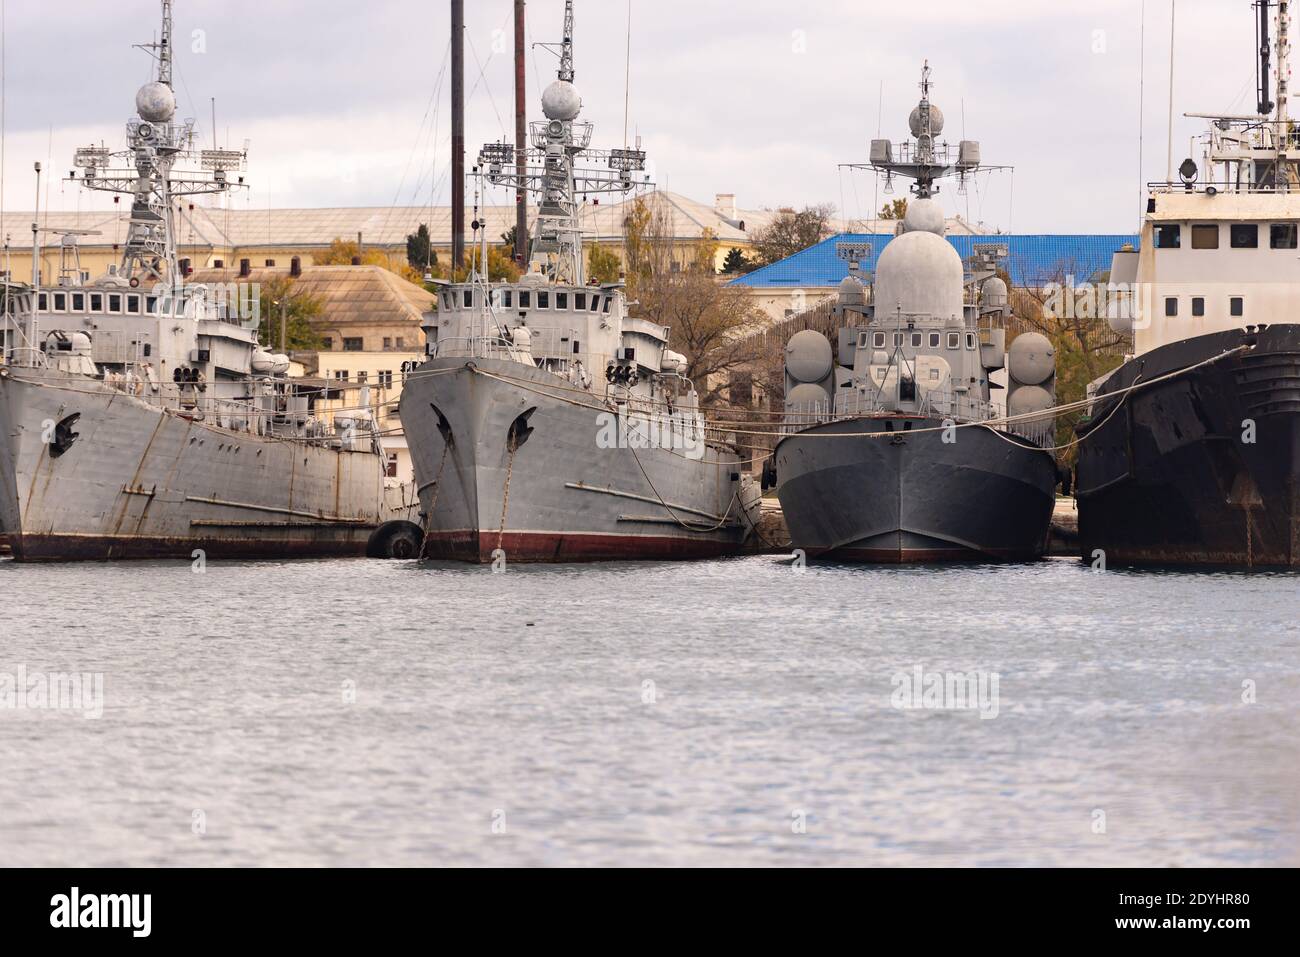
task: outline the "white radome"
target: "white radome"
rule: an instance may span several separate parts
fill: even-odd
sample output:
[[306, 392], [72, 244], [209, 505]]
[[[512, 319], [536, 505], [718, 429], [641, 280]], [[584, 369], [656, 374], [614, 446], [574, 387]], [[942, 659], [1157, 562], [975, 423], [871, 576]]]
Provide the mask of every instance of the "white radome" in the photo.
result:
[[[930, 132], [936, 136], [943, 132], [944, 126], [944, 115], [940, 108], [931, 103], [929, 108], [930, 118]], [[913, 136], [920, 136], [922, 132], [921, 121], [921, 107], [914, 108], [909, 117], [909, 126]]]
[[928, 232], [940, 236], [945, 235], [945, 219], [943, 211], [938, 202], [931, 198], [913, 198], [908, 204], [903, 224], [903, 232]]
[[143, 120], [156, 123], [170, 121], [175, 114], [176, 103], [173, 91], [167, 85], [157, 82], [152, 82], [141, 87], [136, 96], [136, 108], [139, 115]]
[[582, 107], [581, 97], [573, 84], [564, 80], [556, 80], [548, 86], [542, 95], [542, 106], [544, 115], [551, 120], [571, 121], [579, 115]]

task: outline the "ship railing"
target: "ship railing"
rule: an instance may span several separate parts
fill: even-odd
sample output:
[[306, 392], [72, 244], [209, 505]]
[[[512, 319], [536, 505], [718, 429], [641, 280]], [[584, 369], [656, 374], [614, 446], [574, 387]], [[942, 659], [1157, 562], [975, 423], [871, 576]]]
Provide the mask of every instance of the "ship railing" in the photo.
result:
[[641, 397], [630, 397], [614, 404], [614, 413], [618, 418], [620, 432], [626, 433], [629, 440], [636, 436], [646, 441], [646, 447], [681, 449], [699, 448], [701, 443], [734, 441], [734, 435], [723, 429], [707, 426], [703, 415], [696, 409], [667, 410], [660, 403]]

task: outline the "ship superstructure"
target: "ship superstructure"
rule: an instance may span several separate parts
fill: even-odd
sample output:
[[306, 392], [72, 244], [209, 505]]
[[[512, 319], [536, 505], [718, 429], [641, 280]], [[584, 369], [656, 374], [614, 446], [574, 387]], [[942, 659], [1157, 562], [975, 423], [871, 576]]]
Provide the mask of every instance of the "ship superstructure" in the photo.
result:
[[424, 553], [429, 557], [468, 560], [575, 561], [605, 558], [682, 558], [724, 554], [741, 548], [757, 518], [759, 491], [741, 466], [741, 455], [709, 434], [684, 356], [669, 349], [669, 328], [630, 314], [623, 282], [594, 282], [585, 273], [580, 213], [586, 197], [628, 192], [644, 182], [645, 153], [638, 148], [592, 150], [592, 125], [580, 119], [582, 101], [574, 82], [573, 3], [567, 2], [558, 76], [542, 93], [543, 120], [530, 123], [528, 144], [492, 143], [483, 148], [474, 172], [481, 198], [488, 185], [511, 187], [538, 197], [538, 214], [528, 271], [516, 282], [490, 282], [487, 230], [476, 222], [474, 268], [466, 282], [439, 282], [437, 315], [425, 326], [429, 361], [406, 381], [400, 410], [412, 452], [420, 498]]
[[[920, 102], [910, 115], [910, 142], [872, 141], [870, 167], [890, 179], [901, 175], [915, 181], [899, 234], [880, 253], [871, 283], [864, 284], [860, 267], [871, 247], [843, 242], [839, 251], [850, 263], [850, 275], [842, 282], [834, 314], [843, 321], [836, 348], [820, 333], [807, 329], [790, 338], [786, 352], [785, 432], [765, 470], [765, 484], [775, 485], [794, 544], [810, 554], [850, 560], [897, 562], [972, 559], [1018, 560], [1038, 558], [1044, 551], [1057, 481], [1054, 457], [1040, 446], [1050, 445], [1055, 363], [1049, 339], [1037, 333], [1024, 333], [1006, 350], [1007, 287], [996, 271], [1007, 250], [995, 242], [978, 247], [969, 271], [944, 235], [944, 215], [934, 195], [943, 176], [969, 177], [981, 166], [978, 143], [964, 140], [955, 148], [939, 140], [944, 118], [931, 99], [928, 63], [922, 73]], [[1014, 424], [1005, 424], [993, 400], [993, 374], [1006, 367], [1010, 377], [1005, 409]]]
[[359, 392], [355, 408], [324, 423], [312, 413], [321, 389], [289, 379], [290, 359], [259, 341], [259, 290], [237, 285], [215, 287], [186, 283], [188, 264], [177, 259], [175, 235], [178, 198], [221, 194], [243, 183], [244, 150], [196, 149], [193, 120], [178, 120], [172, 81], [172, 1], [161, 0], [162, 30], [146, 48], [156, 60], [155, 78], [139, 90], [122, 152], [94, 146], [76, 151], [81, 186], [130, 198], [122, 260], [93, 281], [79, 268], [76, 231], [60, 234], [60, 271], [55, 279], [41, 275], [41, 229], [33, 223], [34, 267], [31, 285], [6, 287], [5, 364], [0, 370], [0, 526], [18, 560], [191, 557], [197, 549], [211, 557], [267, 557], [363, 553], [370, 533], [384, 520], [382, 450], [364, 392]]
[[1081, 426], [1077, 488], [1082, 555], [1089, 562], [1300, 566], [1300, 219], [1300, 136], [1288, 111], [1292, 4], [1284, 0], [1257, 2], [1258, 100], [1256, 115], [1187, 114], [1207, 121], [1200, 163], [1186, 158], [1179, 170], [1179, 182], [1149, 183], [1139, 248], [1117, 251], [1112, 266], [1111, 327], [1134, 336], [1134, 356], [1092, 390], [1096, 400]]

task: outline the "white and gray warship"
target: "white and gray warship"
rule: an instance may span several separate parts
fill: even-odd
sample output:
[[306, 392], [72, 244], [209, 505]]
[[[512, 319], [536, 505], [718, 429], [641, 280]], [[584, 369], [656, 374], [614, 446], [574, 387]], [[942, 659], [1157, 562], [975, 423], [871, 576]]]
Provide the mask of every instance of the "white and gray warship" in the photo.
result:
[[1291, 3], [1276, 0], [1255, 3], [1258, 101], [1255, 115], [1190, 114], [1208, 122], [1200, 167], [1190, 156], [1179, 169], [1179, 182], [1149, 183], [1139, 248], [1115, 253], [1110, 278], [1115, 294], [1107, 311], [1114, 330], [1134, 335], [1135, 354], [1090, 390], [1095, 400], [1078, 430], [1077, 498], [1083, 560], [1125, 564], [1300, 568], [1300, 269], [1300, 134], [1289, 112]]
[[[809, 328], [790, 337], [786, 351], [785, 433], [764, 468], [764, 484], [776, 488], [794, 546], [809, 555], [838, 560], [894, 563], [966, 560], [1035, 560], [1045, 553], [1058, 476], [1051, 452], [1054, 360], [1049, 339], [1035, 332], [1022, 333], [1005, 352], [1008, 290], [995, 267], [1007, 250], [994, 242], [977, 248], [969, 279], [960, 256], [945, 238], [945, 221], [933, 181], [944, 176], [970, 177], [980, 166], [978, 142], [962, 141], [955, 149], [937, 139], [943, 128], [942, 112], [929, 101], [929, 64], [922, 73], [922, 99], [909, 118], [913, 140], [900, 144], [873, 140], [870, 167], [889, 177], [900, 175], [916, 180], [900, 232], [880, 252], [870, 287], [861, 280], [858, 265], [870, 256], [871, 244], [843, 243], [838, 251], [850, 264], [850, 274], [841, 285], [835, 312], [843, 321], [835, 351], [826, 336]], [[1009, 368], [1006, 409], [1013, 422], [1005, 425], [993, 400], [994, 372]]]
[[[177, 197], [222, 194], [233, 186], [230, 173], [244, 167], [244, 151], [193, 148], [193, 120], [178, 121], [172, 81], [172, 3], [162, 0], [162, 32], [145, 48], [156, 59], [156, 78], [140, 89], [126, 131], [128, 149], [118, 154], [97, 146], [77, 151], [82, 186], [131, 196], [131, 209], [122, 261], [93, 282], [80, 270], [73, 233], [62, 237], [63, 267], [56, 283], [42, 285], [39, 228], [33, 224], [33, 284], [5, 283], [3, 298], [5, 362], [0, 368], [0, 529], [18, 561], [191, 557], [200, 549], [208, 558], [268, 558], [364, 554], [369, 537], [384, 518], [384, 462], [373, 415], [362, 400], [356, 409], [338, 414], [328, 428], [312, 412], [320, 391], [289, 379], [290, 359], [258, 344], [256, 315], [248, 316], [251, 296], [186, 283], [174, 240]], [[177, 163], [197, 161], [202, 171], [180, 172]]]
[[[567, 5], [558, 77], [541, 96], [545, 121], [531, 123], [522, 178], [513, 144], [488, 144], [478, 159], [479, 181], [535, 192], [541, 197], [529, 271], [517, 283], [489, 283], [486, 229], [478, 226], [479, 268], [466, 283], [440, 283], [438, 313], [426, 327], [429, 360], [408, 378], [399, 404], [417, 479], [425, 557], [487, 563], [501, 556], [509, 561], [552, 562], [609, 559], [687, 559], [739, 552], [758, 521], [760, 492], [734, 449], [710, 438], [684, 356], [669, 350], [669, 328], [630, 315], [622, 283], [591, 283], [585, 276], [578, 196], [630, 192], [646, 158], [640, 149], [590, 150], [592, 124], [580, 121], [581, 99], [573, 81], [572, 0]], [[605, 169], [579, 169], [578, 157], [605, 164]]]

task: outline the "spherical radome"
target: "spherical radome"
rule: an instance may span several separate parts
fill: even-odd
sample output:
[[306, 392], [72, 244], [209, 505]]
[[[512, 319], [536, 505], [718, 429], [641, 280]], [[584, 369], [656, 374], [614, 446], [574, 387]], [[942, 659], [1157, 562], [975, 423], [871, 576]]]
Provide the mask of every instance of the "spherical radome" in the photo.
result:
[[[944, 116], [942, 110], [932, 103], [929, 107], [930, 119], [930, 132], [937, 137], [944, 129]], [[920, 136], [923, 131], [921, 123], [922, 114], [920, 106], [914, 108], [909, 117], [909, 126], [913, 136]]]
[[1050, 392], [1043, 387], [1034, 385], [1021, 387], [1012, 392], [1007, 404], [1007, 411], [1009, 416], [1029, 415], [1047, 410], [1053, 407], [1054, 403]]
[[1017, 382], [1036, 386], [1048, 379], [1054, 370], [1055, 362], [1054, 350], [1050, 340], [1039, 332], [1028, 332], [1017, 336], [1008, 351], [1008, 371]]
[[945, 232], [945, 218], [942, 209], [937, 201], [931, 198], [914, 198], [909, 201], [903, 224], [903, 232], [928, 232], [942, 237]]
[[814, 330], [803, 330], [791, 337], [786, 347], [786, 370], [792, 378], [802, 383], [816, 383], [826, 378], [830, 373], [833, 361], [833, 354], [829, 339]]
[[571, 121], [579, 115], [582, 107], [581, 97], [573, 84], [564, 80], [556, 80], [547, 87], [542, 96], [542, 106], [544, 115], [551, 120]]
[[175, 114], [176, 103], [173, 91], [167, 85], [157, 82], [152, 82], [141, 87], [136, 96], [136, 109], [141, 118], [150, 122], [169, 122]]

